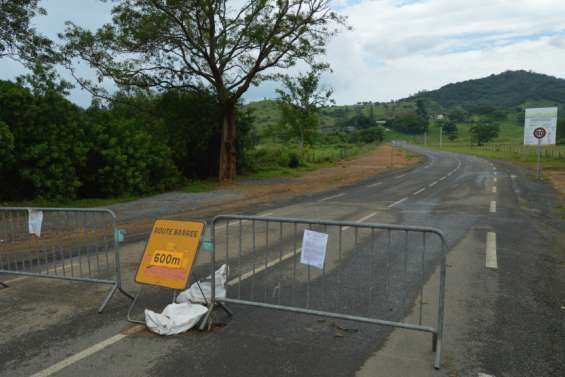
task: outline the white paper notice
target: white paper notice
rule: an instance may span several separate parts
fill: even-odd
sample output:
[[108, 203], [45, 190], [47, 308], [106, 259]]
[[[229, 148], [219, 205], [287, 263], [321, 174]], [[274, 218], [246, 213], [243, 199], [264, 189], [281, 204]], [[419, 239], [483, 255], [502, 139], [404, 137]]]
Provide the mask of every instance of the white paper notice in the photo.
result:
[[323, 269], [326, 253], [328, 234], [308, 230], [304, 231], [302, 246], [301, 257], [300, 263], [316, 267], [320, 269]]
[[34, 234], [38, 237], [42, 236], [41, 235], [41, 233], [43, 218], [43, 211], [29, 209], [28, 212], [28, 224], [29, 232], [30, 234]]

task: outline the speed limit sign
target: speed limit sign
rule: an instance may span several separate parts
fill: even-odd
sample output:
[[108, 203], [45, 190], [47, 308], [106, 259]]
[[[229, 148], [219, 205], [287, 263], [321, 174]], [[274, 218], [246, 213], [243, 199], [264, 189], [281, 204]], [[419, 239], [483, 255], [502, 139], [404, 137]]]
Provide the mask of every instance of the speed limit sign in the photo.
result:
[[533, 130], [533, 136], [538, 139], [541, 139], [545, 137], [546, 135], [546, 131], [544, 128], [540, 127], [539, 127]]

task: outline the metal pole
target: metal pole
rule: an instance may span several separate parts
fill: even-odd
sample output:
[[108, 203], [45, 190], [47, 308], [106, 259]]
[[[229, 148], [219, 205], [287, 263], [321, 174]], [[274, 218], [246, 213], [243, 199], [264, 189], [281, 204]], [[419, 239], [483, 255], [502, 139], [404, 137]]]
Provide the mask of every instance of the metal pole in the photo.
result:
[[444, 127], [440, 126], [439, 144], [440, 148], [442, 147], [442, 140], [443, 128]]
[[390, 150], [390, 166], [392, 169], [393, 163], [393, 145], [391, 141]]
[[541, 171], [540, 164], [541, 146], [541, 140], [542, 139], [538, 138], [537, 151], [536, 150], [537, 156], [537, 161], [536, 176], [539, 181], [540, 178], [540, 169]]
[[427, 145], [427, 129], [424, 134], [424, 144]]

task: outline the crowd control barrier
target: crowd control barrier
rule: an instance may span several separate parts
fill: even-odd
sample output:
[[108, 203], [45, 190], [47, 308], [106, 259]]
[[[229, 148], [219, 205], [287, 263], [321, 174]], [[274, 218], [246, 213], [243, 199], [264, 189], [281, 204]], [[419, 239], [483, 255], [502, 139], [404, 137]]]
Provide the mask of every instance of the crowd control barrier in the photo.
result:
[[[446, 265], [446, 242], [442, 232], [434, 228], [349, 222], [250, 216], [220, 215], [212, 221], [212, 240], [211, 271], [224, 262], [230, 267], [225, 295], [216, 285], [215, 279], [211, 280], [212, 304], [202, 327], [210, 324], [212, 310], [217, 306], [225, 308], [230, 303], [393, 327], [430, 333], [435, 354], [434, 367], [440, 368], [442, 351]], [[321, 255], [311, 251], [320, 250], [319, 244], [303, 244], [305, 230], [314, 231], [328, 236], [322, 264], [314, 267]], [[424, 286], [439, 263], [438, 286], [424, 298]], [[417, 314], [412, 313], [413, 321], [404, 321], [415, 302]], [[431, 314], [423, 315], [424, 305], [435, 305]], [[304, 254], [303, 246], [308, 249]]]
[[0, 207], [0, 284], [6, 288], [12, 280], [6, 280], [6, 275], [18, 275], [26, 277], [58, 279], [110, 285], [110, 290], [97, 311], [102, 312], [117, 290], [131, 298], [122, 288], [119, 242], [120, 234], [116, 227], [116, 215], [109, 209], [41, 208], [26, 208]]

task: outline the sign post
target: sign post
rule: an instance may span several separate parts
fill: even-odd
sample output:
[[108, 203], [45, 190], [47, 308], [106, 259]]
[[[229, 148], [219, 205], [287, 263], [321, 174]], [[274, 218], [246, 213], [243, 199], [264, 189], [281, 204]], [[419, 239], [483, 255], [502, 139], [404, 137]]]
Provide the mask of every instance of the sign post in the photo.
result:
[[537, 152], [536, 150], [537, 157], [536, 176], [539, 181], [540, 178], [540, 173], [541, 167], [540, 167], [541, 145], [541, 141], [546, 135], [546, 131], [543, 127], [538, 127], [533, 131], [533, 135], [537, 140], [538, 141], [537, 146]]

